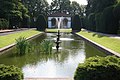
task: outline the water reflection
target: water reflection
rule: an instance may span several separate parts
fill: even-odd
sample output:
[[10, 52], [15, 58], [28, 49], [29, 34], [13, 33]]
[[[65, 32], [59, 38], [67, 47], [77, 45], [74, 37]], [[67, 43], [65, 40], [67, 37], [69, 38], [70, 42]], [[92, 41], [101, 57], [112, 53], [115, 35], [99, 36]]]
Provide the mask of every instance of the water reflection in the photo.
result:
[[[30, 41], [32, 47], [32, 51], [23, 56], [19, 56], [15, 55], [15, 48], [5, 53], [8, 53], [1, 56], [0, 57], [0, 64], [13, 65], [20, 67], [23, 71], [24, 73], [24, 77], [73, 77], [75, 70], [79, 63], [83, 63], [85, 59], [89, 57], [98, 55], [102, 56], [106, 56], [105, 54], [94, 48], [89, 45], [82, 40], [78, 37], [75, 36], [71, 34], [64, 34], [63, 32], [61, 38], [73, 39], [75, 40], [63, 40], [61, 44], [59, 45], [63, 48], [57, 52], [56, 51], [54, 48], [51, 54], [47, 54], [40, 51], [40, 42], [44, 39], [51, 40], [53, 43], [56, 34], [54, 33], [47, 33], [49, 34], [45, 34], [42, 36], [37, 37], [37, 38]], [[55, 44], [54, 45], [55, 47]]]

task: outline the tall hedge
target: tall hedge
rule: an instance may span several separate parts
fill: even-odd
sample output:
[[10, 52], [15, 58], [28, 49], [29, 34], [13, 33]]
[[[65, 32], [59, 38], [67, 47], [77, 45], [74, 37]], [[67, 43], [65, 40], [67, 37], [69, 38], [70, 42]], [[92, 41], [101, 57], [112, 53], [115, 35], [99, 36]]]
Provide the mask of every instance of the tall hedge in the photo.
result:
[[75, 15], [73, 18], [72, 23], [72, 30], [75, 31], [80, 31], [82, 27], [81, 28], [81, 23], [80, 16], [79, 15]]
[[23, 74], [20, 69], [14, 66], [6, 66], [2, 64], [0, 64], [0, 80], [23, 80]]
[[96, 27], [96, 31], [105, 33], [106, 32], [105, 21], [104, 16], [103, 18], [103, 13], [97, 13], [95, 16]]
[[106, 31], [105, 29], [106, 33], [115, 34], [117, 33], [118, 28], [118, 24], [119, 24], [116, 18], [114, 17], [113, 12], [114, 6], [109, 6], [111, 7], [107, 7], [103, 12], [103, 15], [102, 16], [105, 23], [104, 27], [106, 27]]
[[39, 15], [36, 22], [37, 30], [41, 31], [45, 31], [45, 30], [47, 27], [47, 22], [44, 15]]
[[1, 18], [0, 21], [0, 29], [7, 29], [9, 26], [9, 22], [5, 19]]
[[96, 31], [96, 27], [95, 20], [95, 13], [90, 13], [92, 14], [89, 14], [88, 18], [89, 28], [90, 30], [95, 31]]
[[79, 64], [77, 69], [76, 70], [74, 77], [74, 80], [120, 80], [120, 58], [119, 58], [112, 56], [109, 56], [105, 57], [92, 57], [88, 59], [83, 63], [81, 63]]
[[89, 29], [89, 24], [88, 17], [85, 17], [83, 21], [83, 25], [85, 29]]
[[113, 10], [113, 13], [116, 19], [120, 20], [120, 2], [117, 4], [116, 4]]

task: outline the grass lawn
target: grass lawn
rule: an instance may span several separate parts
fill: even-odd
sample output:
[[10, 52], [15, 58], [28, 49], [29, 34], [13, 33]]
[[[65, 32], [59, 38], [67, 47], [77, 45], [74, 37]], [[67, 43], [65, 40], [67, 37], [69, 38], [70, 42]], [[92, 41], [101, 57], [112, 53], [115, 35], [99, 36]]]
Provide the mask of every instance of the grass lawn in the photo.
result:
[[[72, 32], [72, 29], [60, 29], [60, 32]], [[46, 29], [47, 32], [57, 32], [59, 30], [57, 29]]]
[[90, 39], [91, 40], [101, 45], [105, 46], [105, 47], [110, 49], [116, 52], [120, 53], [120, 39], [117, 39], [105, 36], [97, 34], [93, 32], [83, 31], [80, 32], [76, 34], [78, 34]]
[[39, 31], [35, 30], [27, 30], [25, 31], [24, 31], [16, 33], [3, 36], [0, 36], [0, 48], [2, 48], [11, 44], [15, 43], [17, 41], [14, 39], [18, 39], [19, 37], [23, 37], [27, 38], [38, 33], [41, 33]]

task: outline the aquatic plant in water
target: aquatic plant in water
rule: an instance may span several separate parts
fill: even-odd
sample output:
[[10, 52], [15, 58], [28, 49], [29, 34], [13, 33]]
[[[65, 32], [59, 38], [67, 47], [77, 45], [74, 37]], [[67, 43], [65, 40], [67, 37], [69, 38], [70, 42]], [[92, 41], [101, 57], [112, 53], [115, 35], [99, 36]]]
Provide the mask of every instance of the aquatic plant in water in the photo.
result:
[[26, 39], [27, 38], [22, 37], [18, 37], [20, 38], [16, 39], [16, 44], [17, 52], [19, 55], [23, 55], [24, 54], [28, 51], [29, 51], [29, 44]]
[[40, 48], [41, 50], [42, 51], [46, 53], [51, 53], [52, 51], [53, 42], [49, 40], [43, 40], [43, 42], [41, 42], [40, 46], [42, 47]]

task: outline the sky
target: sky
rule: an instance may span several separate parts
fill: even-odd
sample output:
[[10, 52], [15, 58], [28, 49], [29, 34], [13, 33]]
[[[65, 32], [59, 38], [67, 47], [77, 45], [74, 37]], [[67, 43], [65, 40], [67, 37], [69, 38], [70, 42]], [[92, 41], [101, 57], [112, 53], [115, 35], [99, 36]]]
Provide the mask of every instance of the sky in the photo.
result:
[[[87, 5], [87, 0], [69, 0], [71, 1], [75, 1], [79, 3], [80, 4]], [[51, 0], [47, 0], [49, 4], [53, 1]]]

